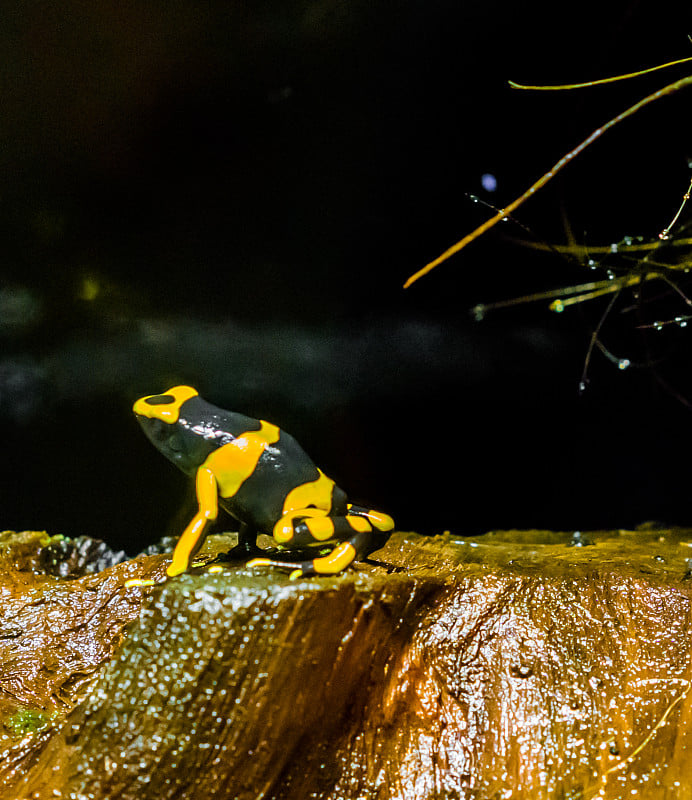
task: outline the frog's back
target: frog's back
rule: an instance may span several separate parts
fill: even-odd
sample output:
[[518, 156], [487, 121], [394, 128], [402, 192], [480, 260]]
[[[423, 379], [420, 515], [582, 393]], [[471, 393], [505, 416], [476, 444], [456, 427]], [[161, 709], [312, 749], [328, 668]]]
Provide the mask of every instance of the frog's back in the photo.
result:
[[279, 436], [275, 442], [268, 444], [262, 453], [253, 472], [232, 497], [226, 498], [221, 490], [220, 503], [234, 516], [255, 526], [266, 533], [271, 533], [273, 527], [286, 511], [289, 495], [297, 489], [308, 484], [318, 485], [321, 480], [327, 484], [313, 505], [342, 513], [346, 506], [346, 494], [324, 476], [294, 437], [277, 428]]

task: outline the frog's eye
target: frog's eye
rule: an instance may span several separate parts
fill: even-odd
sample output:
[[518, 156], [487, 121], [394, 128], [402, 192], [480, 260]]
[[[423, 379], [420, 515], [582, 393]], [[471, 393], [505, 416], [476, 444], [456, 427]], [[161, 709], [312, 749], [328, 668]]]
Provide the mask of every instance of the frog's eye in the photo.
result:
[[163, 394], [149, 397], [145, 399], [145, 403], [152, 406], [161, 405], [167, 405], [175, 402], [175, 398], [169, 394]]
[[183, 448], [183, 444], [180, 436], [175, 434], [169, 437], [167, 443], [168, 449], [174, 453], [178, 453], [182, 452]]

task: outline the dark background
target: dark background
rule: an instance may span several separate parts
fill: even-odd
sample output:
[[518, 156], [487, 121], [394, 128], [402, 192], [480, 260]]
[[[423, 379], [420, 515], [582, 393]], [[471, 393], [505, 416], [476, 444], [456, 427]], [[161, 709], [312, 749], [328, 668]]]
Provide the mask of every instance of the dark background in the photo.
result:
[[[403, 280], [483, 220], [488, 212], [467, 198], [470, 192], [499, 207], [508, 203], [594, 128], [659, 86], [687, 74], [684, 66], [634, 81], [563, 94], [511, 91], [506, 82], [557, 83], [595, 79], [690, 55], [690, 18], [667, 2], [589, 2], [563, 7], [503, 2], [290, 0], [62, 3], [26, 2], [0, 12], [0, 435], [3, 464], [0, 527], [98, 536], [132, 552], [179, 528], [192, 506], [186, 481], [144, 439], [129, 410], [135, 398], [187, 382], [216, 404], [272, 420], [291, 432], [354, 499], [391, 512], [402, 529], [471, 534], [498, 527], [594, 528], [632, 526], [647, 520], [692, 524], [689, 460], [692, 438], [691, 402], [690, 327], [644, 332], [636, 325], [687, 313], [683, 300], [658, 283], [637, 311], [624, 296], [602, 326], [603, 344], [634, 366], [622, 371], [599, 352], [592, 358], [587, 392], [577, 392], [590, 337], [608, 299], [552, 314], [545, 303], [496, 311], [479, 324], [468, 313], [474, 305], [605, 277], [605, 268], [627, 264], [610, 258], [596, 272], [509, 242], [504, 234], [528, 235], [506, 223], [405, 292]], [[608, 134], [516, 215], [543, 241], [565, 242], [564, 214], [577, 241], [591, 246], [619, 241], [625, 235], [653, 237], [669, 222], [689, 182], [691, 90], [652, 106]], [[497, 176], [495, 193], [481, 187], [484, 172]], [[656, 370], [635, 367], [647, 354], [656, 358]]]

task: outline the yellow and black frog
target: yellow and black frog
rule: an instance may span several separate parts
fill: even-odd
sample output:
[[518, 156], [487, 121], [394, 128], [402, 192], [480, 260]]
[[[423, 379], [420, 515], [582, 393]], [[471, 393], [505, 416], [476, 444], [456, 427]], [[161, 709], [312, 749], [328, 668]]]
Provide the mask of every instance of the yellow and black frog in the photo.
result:
[[[271, 423], [219, 408], [202, 399], [194, 388], [181, 384], [161, 394], [142, 397], [134, 403], [133, 410], [146, 435], [159, 450], [185, 473], [195, 477], [198, 510], [180, 537], [167, 572], [171, 577], [185, 572], [204, 541], [208, 524], [217, 517], [219, 505], [239, 522], [238, 544], [232, 555], [247, 559], [250, 566], [272, 565], [290, 569], [293, 578], [305, 575], [337, 573], [382, 546], [394, 528], [394, 520], [386, 514], [347, 503], [347, 495], [314, 464], [294, 438]], [[254, 555], [265, 553], [255, 543], [259, 533], [269, 534], [284, 548], [303, 548], [318, 543], [335, 545], [328, 554], [305, 561], [280, 561]]]

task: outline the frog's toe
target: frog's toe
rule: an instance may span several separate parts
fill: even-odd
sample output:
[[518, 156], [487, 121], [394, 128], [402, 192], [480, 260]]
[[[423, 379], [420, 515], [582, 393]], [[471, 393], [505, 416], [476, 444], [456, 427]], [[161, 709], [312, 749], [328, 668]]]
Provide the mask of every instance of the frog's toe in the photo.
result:
[[316, 574], [314, 567], [314, 561], [282, 561], [264, 557], [253, 559], [246, 564], [249, 568], [260, 567], [275, 567], [289, 571], [289, 580], [297, 580], [298, 578]]
[[254, 558], [247, 562], [246, 566], [250, 568], [265, 566], [270, 566], [293, 570], [301, 566], [300, 564], [295, 562], [286, 562], [264, 557], [257, 557], [259, 558]]

